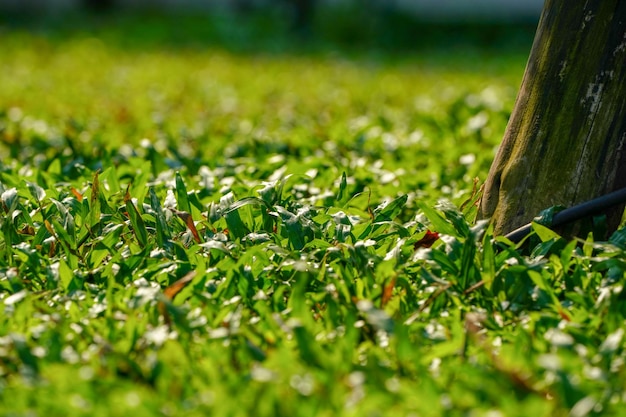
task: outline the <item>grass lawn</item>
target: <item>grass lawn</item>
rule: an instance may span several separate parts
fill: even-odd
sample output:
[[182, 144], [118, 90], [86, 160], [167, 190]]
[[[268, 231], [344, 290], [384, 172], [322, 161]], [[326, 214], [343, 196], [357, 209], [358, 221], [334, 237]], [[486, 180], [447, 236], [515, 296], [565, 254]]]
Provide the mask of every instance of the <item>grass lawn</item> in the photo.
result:
[[532, 39], [532, 26], [420, 25], [400, 17], [346, 16], [317, 20], [310, 38], [294, 36], [279, 15], [209, 16], [111, 15], [104, 16], [2, 17], [0, 28], [0, 412], [9, 416], [497, 416], [556, 416], [619, 415], [626, 399], [624, 350], [626, 231], [618, 231], [609, 242], [568, 241], [538, 224], [531, 238], [518, 246], [492, 234], [486, 222], [475, 222], [475, 203], [510, 114]]

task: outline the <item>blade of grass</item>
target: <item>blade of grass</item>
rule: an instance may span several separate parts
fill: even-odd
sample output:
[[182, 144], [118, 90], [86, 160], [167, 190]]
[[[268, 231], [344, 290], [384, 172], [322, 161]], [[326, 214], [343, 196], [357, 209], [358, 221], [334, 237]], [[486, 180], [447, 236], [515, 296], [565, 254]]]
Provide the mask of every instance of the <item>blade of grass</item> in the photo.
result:
[[132, 229], [140, 246], [143, 248], [147, 245], [148, 241], [148, 233], [143, 219], [137, 209], [133, 203], [129, 193], [128, 187], [124, 198], [126, 206], [126, 210], [129, 217], [131, 223]]
[[176, 186], [177, 202], [178, 210], [184, 212], [191, 214], [191, 207], [189, 202], [187, 190], [184, 182], [179, 172], [176, 172], [176, 176], [175, 180]]
[[161, 204], [155, 192], [153, 186], [149, 188], [150, 205], [152, 209], [156, 214], [156, 222], [157, 242], [159, 247], [163, 247], [167, 246], [171, 238], [171, 234], [165, 216], [165, 214], [161, 206]]

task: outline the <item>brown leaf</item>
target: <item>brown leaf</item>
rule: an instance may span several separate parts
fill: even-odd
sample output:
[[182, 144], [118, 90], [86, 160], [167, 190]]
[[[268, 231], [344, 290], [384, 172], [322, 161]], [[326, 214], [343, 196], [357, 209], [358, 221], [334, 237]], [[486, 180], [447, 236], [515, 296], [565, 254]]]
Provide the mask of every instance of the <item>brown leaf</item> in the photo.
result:
[[176, 295], [191, 282], [196, 275], [196, 271], [191, 271], [183, 277], [172, 284], [165, 289], [164, 292], [165, 297], [169, 299], [169, 300], [173, 300]]
[[202, 243], [202, 240], [198, 232], [193, 220], [192, 216], [188, 213], [183, 211], [173, 210], [176, 215], [184, 221], [187, 227], [188, 227], [192, 234], [196, 243]]
[[418, 241], [414, 244], [414, 249], [423, 248], [429, 248], [439, 239], [439, 235], [437, 232], [433, 232], [429, 230], [427, 230], [425, 236]]
[[391, 298], [393, 294], [393, 290], [395, 286], [396, 281], [396, 277], [393, 277], [389, 282], [389, 283], [384, 286], [382, 295], [381, 306], [382, 307], [384, 308]]
[[132, 198], [129, 191], [130, 187], [130, 184], [129, 184], [126, 189], [126, 191], [124, 197], [124, 203], [126, 203], [132, 199]]
[[33, 236], [36, 234], [35, 230], [32, 226], [28, 225], [26, 225], [18, 232], [21, 234], [29, 235]]
[[93, 204], [97, 199], [99, 195], [99, 169], [94, 175], [92, 185], [92, 192], [90, 198], [90, 202], [93, 208]]
[[50, 234], [56, 238], [56, 234], [51, 224], [48, 220], [44, 220], [44, 225], [47, 230]]
[[76, 198], [79, 202], [82, 202], [83, 198], [82, 194], [76, 189], [73, 187], [71, 187], [71, 191], [72, 193]]
[[167, 287], [164, 291], [164, 295], [167, 301], [160, 301], [158, 304], [158, 309], [164, 319], [164, 322], [171, 327], [172, 321], [168, 312], [166, 303], [168, 303], [172, 301], [176, 295], [192, 281], [196, 274], [196, 271], [192, 271], [183, 276], [183, 277]]

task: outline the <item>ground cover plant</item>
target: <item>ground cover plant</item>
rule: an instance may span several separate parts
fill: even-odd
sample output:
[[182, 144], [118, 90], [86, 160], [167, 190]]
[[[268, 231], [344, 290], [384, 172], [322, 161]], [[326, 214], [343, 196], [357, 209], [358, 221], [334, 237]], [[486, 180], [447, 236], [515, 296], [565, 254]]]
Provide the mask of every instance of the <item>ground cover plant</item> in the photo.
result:
[[160, 16], [110, 16], [30, 23], [4, 22], [0, 52], [0, 212], [0, 408], [4, 415], [409, 415], [618, 415], [624, 401], [624, 232], [618, 232], [607, 242], [564, 239], [538, 224], [529, 240], [517, 246], [491, 233], [487, 223], [474, 221], [475, 202], [507, 120], [521, 76], [530, 40], [487, 47], [469, 34], [465, 43], [443, 30], [423, 32], [432, 46], [389, 48], [387, 38], [368, 35], [351, 48], [342, 43], [349, 30], [320, 26], [319, 38], [283, 40], [281, 22], [265, 17], [240, 27], [227, 16], [211, 21], [179, 16], [185, 24]]

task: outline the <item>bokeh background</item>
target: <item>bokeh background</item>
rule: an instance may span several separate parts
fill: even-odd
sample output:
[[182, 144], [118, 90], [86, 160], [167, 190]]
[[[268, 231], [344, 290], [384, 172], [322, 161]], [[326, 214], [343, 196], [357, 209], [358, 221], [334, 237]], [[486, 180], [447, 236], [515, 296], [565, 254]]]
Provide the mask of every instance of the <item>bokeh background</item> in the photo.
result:
[[212, 10], [221, 9], [242, 10], [256, 8], [278, 7], [313, 8], [317, 6], [344, 6], [349, 5], [363, 7], [375, 6], [381, 8], [426, 16], [436, 16], [449, 19], [465, 18], [469, 16], [476, 18], [488, 18], [531, 19], [537, 16], [543, 4], [543, 0], [528, 0], [522, 1], [506, 0], [327, 0], [1, 0], [0, 7], [5, 10], [22, 11], [31, 10], [53, 12], [64, 11], [81, 8], [144, 8], [178, 10], [192, 9], [199, 10]]

